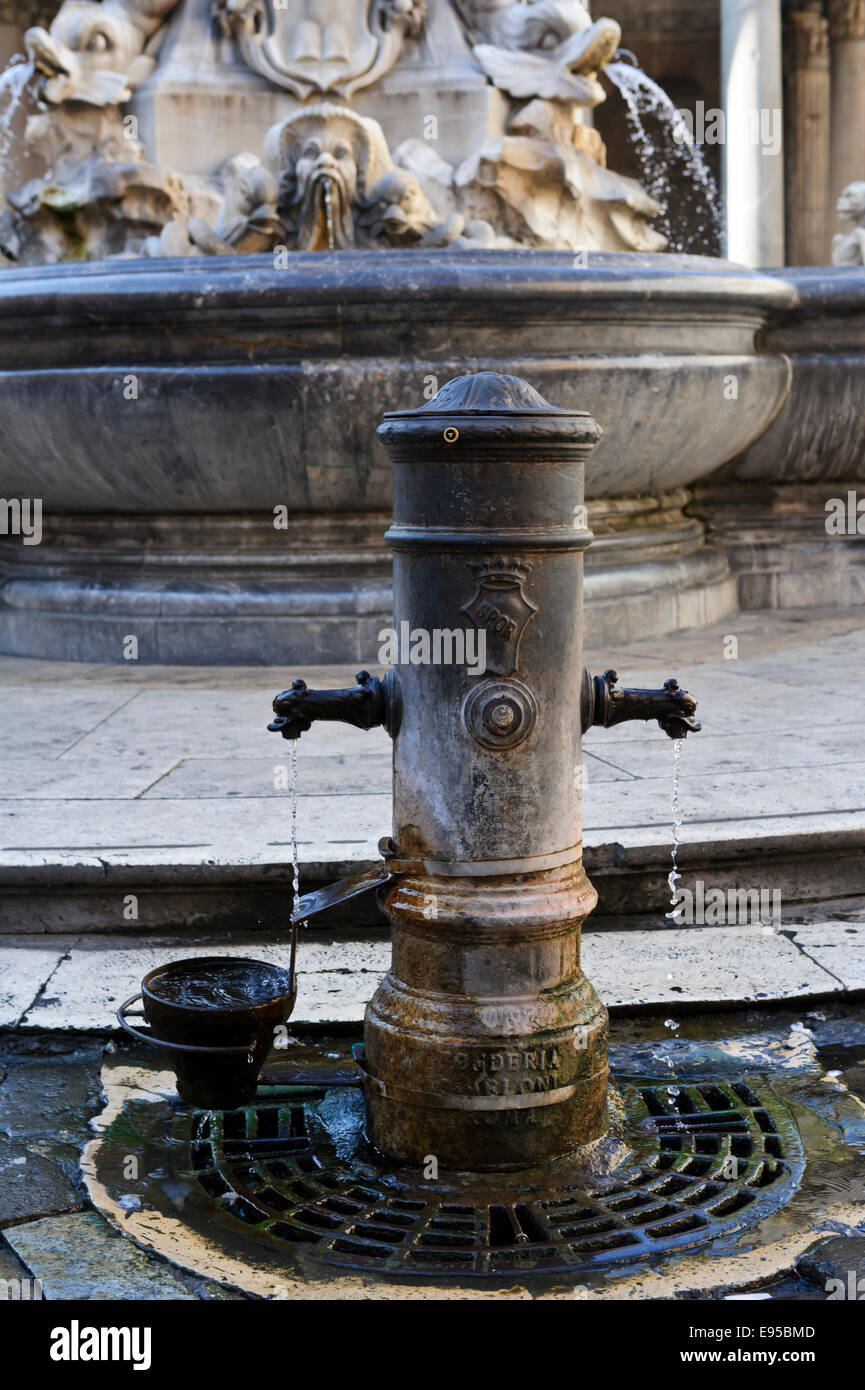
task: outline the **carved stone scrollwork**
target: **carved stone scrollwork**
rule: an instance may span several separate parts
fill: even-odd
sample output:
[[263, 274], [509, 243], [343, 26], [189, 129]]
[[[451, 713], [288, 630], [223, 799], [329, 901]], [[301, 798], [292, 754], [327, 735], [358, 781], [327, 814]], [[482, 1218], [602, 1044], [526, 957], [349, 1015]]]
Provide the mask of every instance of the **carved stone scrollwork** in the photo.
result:
[[250, 69], [301, 100], [327, 95], [348, 99], [356, 92], [375, 83], [392, 68], [402, 50], [405, 40], [419, 36], [426, 14], [426, 0], [318, 0], [314, 19], [307, 10], [304, 15], [268, 0], [215, 0], [214, 14], [223, 33], [234, 40]]

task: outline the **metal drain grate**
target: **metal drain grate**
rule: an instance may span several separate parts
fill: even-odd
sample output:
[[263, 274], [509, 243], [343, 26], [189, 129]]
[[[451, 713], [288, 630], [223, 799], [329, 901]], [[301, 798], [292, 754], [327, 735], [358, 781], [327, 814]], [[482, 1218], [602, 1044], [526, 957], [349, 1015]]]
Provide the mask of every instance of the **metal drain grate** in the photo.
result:
[[618, 1261], [633, 1261], [701, 1244], [752, 1225], [786, 1202], [801, 1170], [801, 1145], [790, 1116], [766, 1087], [750, 1079], [670, 1084], [631, 1082], [622, 1087], [634, 1153], [611, 1177], [592, 1186], [570, 1185], [518, 1199], [491, 1175], [483, 1186], [484, 1201], [463, 1199], [415, 1176], [388, 1174], [360, 1137], [361, 1101], [357, 1091], [310, 1091], [230, 1112], [196, 1112], [185, 1117], [189, 1171], [200, 1195], [231, 1227], [318, 1263], [404, 1275], [477, 1276], [574, 1272]]

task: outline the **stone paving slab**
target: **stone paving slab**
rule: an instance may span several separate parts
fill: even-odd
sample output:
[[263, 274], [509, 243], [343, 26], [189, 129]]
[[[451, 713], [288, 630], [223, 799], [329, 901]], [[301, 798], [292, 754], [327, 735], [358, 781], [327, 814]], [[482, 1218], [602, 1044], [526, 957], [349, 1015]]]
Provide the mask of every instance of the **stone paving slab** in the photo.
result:
[[195, 1301], [196, 1295], [170, 1267], [147, 1256], [130, 1241], [115, 1232], [104, 1219], [92, 1211], [46, 1217], [8, 1229], [5, 1234], [11, 1248], [41, 1286], [43, 1297], [48, 1300], [124, 1301], [169, 1300]]
[[166, 774], [164, 762], [145, 758], [119, 761], [107, 779], [105, 766], [83, 758], [68, 762], [61, 759], [52, 760], [35, 757], [6, 757], [3, 763], [3, 801], [60, 800], [67, 803], [89, 800], [107, 801], [114, 800], [128, 801], [143, 795]]
[[4, 945], [0, 946], [0, 1027], [14, 1027], [34, 1000], [61, 960], [67, 943], [59, 937], [28, 939], [27, 944], [15, 944], [14, 938], [2, 937]]
[[858, 925], [848, 922], [829, 922], [798, 927], [790, 933], [797, 947], [823, 968], [842, 980], [846, 989], [851, 990], [865, 989], [865, 931]]
[[815, 1243], [798, 1258], [797, 1267], [801, 1274], [819, 1286], [825, 1299], [828, 1292], [832, 1291], [836, 1298], [860, 1300], [865, 1278], [865, 1235], [850, 1234], [833, 1236]]
[[587, 933], [584, 940], [583, 967], [608, 1007], [632, 1010], [643, 1006], [765, 1002], [844, 992], [842, 981], [800, 951], [791, 941], [768, 928], [752, 927], [698, 928], [667, 932]]
[[[26, 1269], [7, 1246], [0, 1244], [0, 1301], [16, 1301], [16, 1293], [19, 1298], [30, 1298], [32, 1291], [32, 1282]], [[14, 1290], [15, 1283], [19, 1285], [18, 1289]]]
[[[838, 922], [808, 926], [781, 933], [770, 927], [689, 927], [651, 930], [587, 931], [583, 938], [583, 964], [607, 1006], [624, 1012], [648, 1008], [780, 1001], [851, 993], [865, 989], [865, 923]], [[144, 973], [165, 961], [210, 954], [256, 956], [287, 967], [289, 944], [259, 941], [196, 943], [157, 941], [133, 947], [121, 938], [87, 937], [67, 951], [44, 992], [21, 1020], [23, 1027], [50, 1030], [114, 1030], [116, 1007], [138, 989]], [[382, 940], [335, 939], [329, 942], [300, 940], [298, 951], [298, 998], [293, 1024], [359, 1023], [366, 1005], [390, 962], [390, 945]]]
[[80, 1210], [84, 1205], [83, 1200], [59, 1164], [49, 1158], [34, 1152], [23, 1144], [0, 1135], [0, 1228], [12, 1226], [31, 1216], [33, 1212], [58, 1213]]

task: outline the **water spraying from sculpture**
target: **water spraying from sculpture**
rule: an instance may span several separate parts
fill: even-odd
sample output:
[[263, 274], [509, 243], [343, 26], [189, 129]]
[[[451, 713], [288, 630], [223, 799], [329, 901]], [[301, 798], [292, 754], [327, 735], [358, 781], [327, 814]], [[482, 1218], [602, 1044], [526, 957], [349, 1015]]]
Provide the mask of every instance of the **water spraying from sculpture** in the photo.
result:
[[[298, 47], [298, 32], [319, 31], [323, 53], [329, 7], [295, 0], [268, 10], [226, 0], [215, 8], [231, 59], [231, 90], [242, 87], [231, 120], [223, 120], [204, 149], [195, 132], [207, 118], [196, 108], [197, 56], [184, 0], [64, 0], [49, 28], [34, 27], [24, 36], [28, 62], [16, 64], [2, 81], [12, 95], [0, 128], [0, 157], [22, 104], [28, 108], [20, 152], [32, 160], [28, 182], [8, 189], [0, 226], [0, 247], [9, 262], [36, 263], [115, 256], [172, 256], [359, 248], [518, 248], [652, 252], [663, 250], [668, 239], [651, 223], [663, 214], [660, 174], [649, 189], [607, 168], [603, 141], [584, 116], [607, 96], [599, 78], [606, 70], [636, 110], [649, 80], [613, 60], [622, 35], [617, 22], [591, 18], [579, 0], [389, 0], [380, 8], [353, 0], [340, 57], [319, 60], [317, 42]], [[435, 129], [420, 131], [398, 111], [380, 79], [407, 64], [421, 101], [434, 98]], [[190, 138], [185, 140], [176, 102], [185, 43], [188, 48]], [[171, 126], [165, 125], [160, 54], [170, 48]], [[165, 167], [138, 138], [146, 129], [149, 148], [170, 149], [189, 167]], [[705, 176], [694, 150], [689, 155], [698, 184]], [[354, 94], [364, 90], [364, 115], [352, 108]], [[436, 48], [421, 41], [436, 21]]]
[[21, 109], [27, 84], [33, 73], [33, 68], [20, 54], [16, 54], [7, 67], [0, 75], [0, 131], [0, 169], [5, 167], [13, 138], [15, 118]]
[[[655, 225], [666, 235], [670, 251], [704, 253], [715, 246], [720, 239], [721, 211], [717, 186], [701, 150], [695, 143], [687, 124], [667, 93], [650, 77], [632, 62], [616, 61], [605, 66], [605, 74], [619, 91], [626, 105], [630, 130], [647, 191], [661, 209]], [[677, 191], [676, 206], [671, 202], [674, 183]]]
[[324, 184], [324, 195], [328, 250], [335, 250], [335, 238], [333, 212], [333, 200], [332, 187], [330, 179], [325, 179]]

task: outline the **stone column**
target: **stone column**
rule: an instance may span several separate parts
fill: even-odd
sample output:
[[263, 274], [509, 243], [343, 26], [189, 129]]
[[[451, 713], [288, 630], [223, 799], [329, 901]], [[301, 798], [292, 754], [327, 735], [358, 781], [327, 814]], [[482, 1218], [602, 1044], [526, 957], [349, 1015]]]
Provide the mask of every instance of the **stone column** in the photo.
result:
[[783, 265], [785, 252], [783, 149], [783, 114], [780, 0], [721, 0], [721, 58], [723, 103], [726, 125], [722, 170], [725, 224], [725, 254], [729, 259], [754, 267]]
[[831, 148], [830, 199], [832, 207], [842, 191], [850, 182], [865, 179], [865, 0], [829, 0], [828, 10], [831, 47]]
[[787, 166], [789, 183], [788, 198], [789, 227], [788, 262], [794, 265], [820, 265], [828, 263], [830, 239], [830, 94], [828, 24], [819, 4], [811, 4], [806, 9], [790, 13], [790, 37], [787, 93], [789, 104], [787, 131], [791, 146]]

